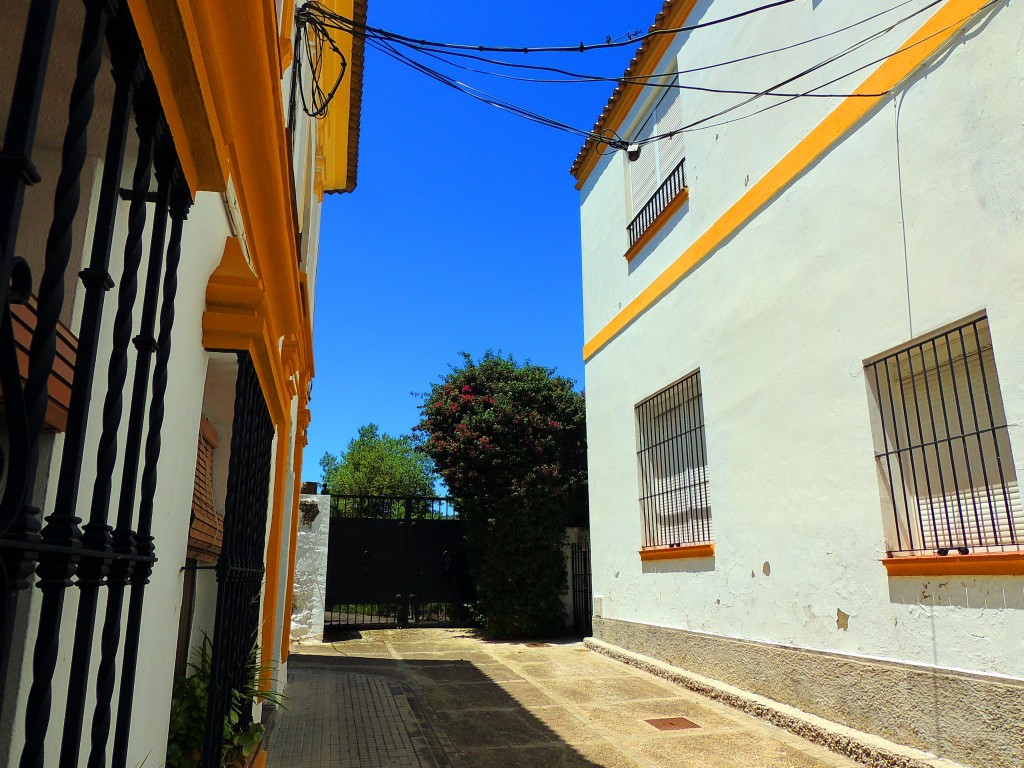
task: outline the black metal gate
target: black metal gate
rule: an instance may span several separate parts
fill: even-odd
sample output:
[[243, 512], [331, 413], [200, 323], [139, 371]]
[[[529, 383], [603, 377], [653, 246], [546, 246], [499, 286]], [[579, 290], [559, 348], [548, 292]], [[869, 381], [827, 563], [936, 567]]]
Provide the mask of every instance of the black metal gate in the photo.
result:
[[332, 496], [325, 608], [325, 623], [330, 626], [354, 628], [424, 626], [466, 626], [472, 623], [466, 606], [473, 598], [464, 555], [462, 523], [449, 500], [444, 498]]
[[575, 633], [582, 636], [588, 636], [592, 634], [592, 587], [589, 533], [585, 538], [571, 544], [571, 562], [573, 609], [573, 628]]
[[[264, 552], [274, 429], [263, 392], [250, 356], [239, 352], [227, 486], [222, 550], [216, 565], [218, 589], [201, 768], [215, 768], [223, 764], [222, 752], [226, 719], [235, 702], [235, 692], [243, 689], [245, 680], [252, 675], [250, 660], [259, 628], [261, 586], [264, 574]], [[247, 701], [241, 708], [236, 728], [242, 729], [252, 722], [252, 703]]]

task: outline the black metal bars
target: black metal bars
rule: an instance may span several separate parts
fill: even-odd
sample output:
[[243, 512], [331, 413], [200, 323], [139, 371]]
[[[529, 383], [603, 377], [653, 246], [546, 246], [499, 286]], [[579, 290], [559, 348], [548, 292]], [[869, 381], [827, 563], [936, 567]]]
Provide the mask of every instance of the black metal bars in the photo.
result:
[[888, 545], [891, 555], [967, 553], [982, 551], [1019, 551], [1024, 549], [1024, 520], [987, 319], [983, 316], [921, 340], [866, 364], [865, 368], [878, 416], [876, 458], [893, 518]]
[[458, 514], [451, 499], [446, 497], [400, 496], [379, 496], [340, 494], [331, 494], [330, 513], [332, 517], [391, 519], [401, 520], [407, 517], [418, 519], [458, 519]]
[[573, 609], [573, 628], [575, 633], [582, 636], [592, 635], [592, 589], [591, 548], [588, 530], [578, 540], [570, 544], [572, 601]]
[[711, 508], [708, 496], [706, 446], [700, 373], [697, 371], [635, 406], [638, 431], [638, 467], [640, 490], [640, 502], [643, 518], [643, 547], [679, 546], [686, 544], [708, 543], [712, 541]]
[[632, 248], [640, 238], [686, 187], [684, 164], [685, 158], [680, 160], [678, 164], [668, 175], [649, 200], [636, 215], [628, 225], [629, 243]]
[[[206, 725], [203, 743], [202, 768], [220, 768], [222, 757], [222, 743], [226, 717], [234, 703], [234, 692], [241, 690], [249, 670], [250, 655], [257, 638], [261, 589], [264, 570], [264, 550], [274, 429], [256, 372], [249, 355], [239, 352], [227, 486], [222, 550], [216, 566], [218, 585]], [[251, 702], [242, 707], [238, 727], [245, 727], [252, 721]]]
[[[77, 767], [87, 706], [94, 631], [101, 591], [106, 591], [107, 614], [101, 637], [89, 766], [104, 766], [119, 642], [122, 631], [121, 608], [125, 586], [132, 587], [125, 652], [120, 666], [121, 688], [113, 764], [124, 765], [131, 712], [134, 680], [142, 589], [156, 558], [150, 529], [175, 290], [175, 272], [180, 253], [181, 229], [190, 199], [127, 6], [116, 0], [83, 0], [85, 16], [78, 34], [78, 56], [67, 104], [49, 103], [46, 112], [67, 114], [57, 179], [25, 371], [19, 366], [9, 306], [26, 301], [33, 292], [31, 269], [12, 253], [22, 221], [25, 186], [41, 180], [30, 159], [44, 98], [43, 84], [56, 23], [56, 2], [38, 1], [30, 3], [0, 164], [0, 384], [3, 392], [0, 466], [5, 494], [0, 504], [0, 558], [4, 601], [0, 679], [6, 682], [19, 595], [25, 595], [33, 569], [42, 595], [37, 614], [29, 621], [28, 640], [35, 639], [20, 766], [34, 767], [55, 762], [44, 754], [60, 643], [67, 632], [65, 594], [77, 586], [79, 595], [58, 764]], [[76, 261], [73, 231], [82, 224], [81, 190], [89, 156], [88, 138], [96, 107], [96, 84], [109, 53], [115, 87], [112, 104], [99, 105], [109, 121], [100, 184], [91, 211], [93, 235], [88, 266], [80, 273], [84, 294], [65, 436], [61, 450], [53, 512], [42, 529], [32, 493], [37, 472], [42, 472], [40, 441], [51, 397], [50, 381], [61, 317], [67, 310], [66, 273]], [[113, 284], [110, 270], [121, 174], [133, 114], [139, 138], [111, 359], [99, 359], [104, 297]], [[143, 261], [147, 201], [154, 157], [160, 183], [146, 262], [148, 275], [125, 448], [119, 432], [138, 271]], [[81, 529], [76, 514], [83, 483], [83, 456], [96, 369], [105, 363], [108, 373], [97, 474], [88, 523]], [[117, 465], [122, 469], [118, 527], [109, 526], [111, 478]], [[147, 447], [140, 494], [135, 488], [143, 441]], [[165, 270], [164, 257], [168, 206], [172, 222]], [[28, 213], [37, 227], [46, 213], [38, 207]], [[156, 310], [160, 311], [160, 343], [153, 341]], [[156, 352], [156, 369], [151, 384], [149, 358]], [[70, 25], [76, 14], [69, 14], [58, 23]], [[5, 690], [4, 707], [16, 703]]]

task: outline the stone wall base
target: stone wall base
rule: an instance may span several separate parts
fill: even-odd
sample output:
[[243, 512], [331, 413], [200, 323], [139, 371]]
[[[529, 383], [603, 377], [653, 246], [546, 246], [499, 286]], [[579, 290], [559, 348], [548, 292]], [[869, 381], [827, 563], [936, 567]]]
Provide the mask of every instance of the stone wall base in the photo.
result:
[[[781, 715], [765, 717], [777, 725], [824, 744], [867, 765], [908, 768], [938, 764], [931, 757], [936, 756], [979, 768], [1020, 768], [1024, 761], [1024, 680], [991, 676], [877, 660], [698, 633], [690, 631], [594, 617], [594, 648], [610, 655], [621, 654], [623, 660], [673, 668], [680, 684], [764, 717], [763, 707], [775, 704]], [[824, 732], [816, 739], [806, 722], [787, 724], [795, 712], [863, 733], [856, 739], [850, 733]], [[922, 752], [900, 754], [896, 745], [906, 745]]]

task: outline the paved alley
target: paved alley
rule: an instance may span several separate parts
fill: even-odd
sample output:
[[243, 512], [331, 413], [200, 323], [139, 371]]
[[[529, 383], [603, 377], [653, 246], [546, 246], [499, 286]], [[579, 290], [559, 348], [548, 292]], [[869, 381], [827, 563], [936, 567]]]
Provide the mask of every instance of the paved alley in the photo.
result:
[[289, 710], [281, 713], [269, 743], [269, 768], [355, 768], [640, 768], [852, 768], [857, 764], [759, 720], [586, 649], [581, 643], [532, 644], [483, 641], [470, 630], [368, 630], [338, 642], [295, 648], [289, 660]]

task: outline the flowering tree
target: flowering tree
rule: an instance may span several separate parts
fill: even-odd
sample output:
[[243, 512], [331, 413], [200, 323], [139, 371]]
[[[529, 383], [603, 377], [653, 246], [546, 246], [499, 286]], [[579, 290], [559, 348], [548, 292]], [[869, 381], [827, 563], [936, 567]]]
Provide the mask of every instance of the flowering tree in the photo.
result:
[[570, 379], [555, 376], [553, 370], [528, 363], [523, 364], [489, 351], [477, 362], [463, 352], [463, 364], [432, 386], [422, 407], [422, 420], [415, 430], [422, 436], [422, 450], [431, 458], [454, 498], [464, 524], [470, 569], [479, 600], [478, 611], [485, 626], [497, 637], [533, 637], [554, 633], [563, 627], [561, 596], [566, 590], [565, 566], [561, 547], [566, 526], [586, 516], [585, 401]]

